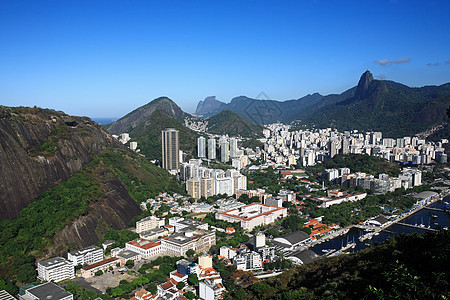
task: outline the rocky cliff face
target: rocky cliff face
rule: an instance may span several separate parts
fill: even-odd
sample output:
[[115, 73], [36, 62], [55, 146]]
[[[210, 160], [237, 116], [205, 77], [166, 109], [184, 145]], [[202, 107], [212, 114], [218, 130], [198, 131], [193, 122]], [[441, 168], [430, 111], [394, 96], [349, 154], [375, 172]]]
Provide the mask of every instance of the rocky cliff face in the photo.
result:
[[58, 181], [65, 181], [79, 171], [83, 165], [92, 160], [92, 156], [109, 147], [120, 147], [120, 143], [115, 140], [95, 123], [86, 118], [73, 117], [53, 111], [36, 108], [10, 108], [0, 106], [0, 220], [17, 218], [21, 210], [33, 201], [41, 193], [49, 189]]
[[114, 229], [123, 229], [127, 228], [127, 224], [134, 216], [138, 215], [141, 211], [138, 204], [130, 196], [125, 188], [122, 184], [111, 171], [107, 170], [107, 174], [103, 174], [104, 180], [100, 180], [106, 193], [106, 198], [99, 202], [92, 204], [89, 210], [89, 214], [78, 218], [69, 224], [61, 231], [55, 235], [53, 246], [47, 254], [47, 258], [53, 255], [61, 255], [67, 251], [67, 245], [75, 243], [77, 249], [89, 246], [98, 242], [110, 227]]
[[204, 114], [212, 112], [219, 109], [219, 108], [225, 104], [225, 103], [222, 102], [217, 100], [215, 96], [211, 96], [206, 98], [205, 99], [205, 100], [198, 103], [195, 113], [198, 114]]
[[358, 83], [355, 94], [354, 98], [357, 100], [366, 99], [369, 94], [369, 87], [370, 83], [374, 80], [373, 76], [371, 72], [367, 70], [367, 71], [363, 73]]

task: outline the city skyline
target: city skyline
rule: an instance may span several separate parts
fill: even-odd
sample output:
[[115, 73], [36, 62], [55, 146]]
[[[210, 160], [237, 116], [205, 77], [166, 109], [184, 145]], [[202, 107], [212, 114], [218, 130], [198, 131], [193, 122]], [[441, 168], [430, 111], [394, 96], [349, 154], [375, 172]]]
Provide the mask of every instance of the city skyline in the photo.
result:
[[69, 114], [93, 117], [120, 117], [160, 96], [167, 96], [173, 100], [185, 111], [194, 113], [197, 102], [213, 95], [225, 103], [238, 96], [256, 97], [262, 92], [276, 100], [296, 99], [315, 92], [323, 94], [340, 93], [356, 85], [359, 76], [367, 69], [371, 70], [376, 78], [396, 81], [412, 87], [443, 84], [449, 81], [450, 53], [450, 38], [448, 14], [450, 5], [447, 1], [400, 1], [330, 3], [325, 1], [245, 2], [226, 2], [214, 3], [202, 1], [191, 3], [178, 1], [167, 3], [140, 1], [131, 3], [116, 1], [84, 2], [18, 1], [2, 3], [0, 7], [0, 65], [0, 84], [1, 106], [36, 106], [61, 110]]

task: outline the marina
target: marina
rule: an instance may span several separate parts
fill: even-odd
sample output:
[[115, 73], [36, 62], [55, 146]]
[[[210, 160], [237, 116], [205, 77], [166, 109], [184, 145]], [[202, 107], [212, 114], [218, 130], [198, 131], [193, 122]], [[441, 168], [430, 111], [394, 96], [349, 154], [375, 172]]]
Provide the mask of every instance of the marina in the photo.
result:
[[345, 253], [350, 253], [362, 250], [375, 244], [383, 242], [390, 237], [402, 234], [433, 232], [438, 232], [439, 229], [447, 229], [450, 225], [450, 219], [448, 213], [450, 197], [448, 193], [444, 198], [430, 204], [419, 206], [400, 216], [391, 220], [382, 227], [369, 226], [363, 225], [356, 225], [349, 228], [342, 229], [326, 239], [317, 241], [315, 244], [311, 245], [309, 249], [321, 256], [333, 256]]

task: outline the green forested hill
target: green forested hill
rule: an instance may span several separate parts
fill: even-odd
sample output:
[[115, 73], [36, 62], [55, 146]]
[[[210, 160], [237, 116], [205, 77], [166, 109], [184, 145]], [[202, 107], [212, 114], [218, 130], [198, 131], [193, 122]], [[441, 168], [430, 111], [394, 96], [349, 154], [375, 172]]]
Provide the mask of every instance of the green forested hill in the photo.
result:
[[194, 158], [198, 134], [190, 129], [184, 126], [180, 121], [170, 114], [163, 110], [157, 109], [149, 116], [147, 120], [129, 131], [131, 139], [131, 141], [136, 141], [141, 152], [143, 154], [149, 159], [156, 159], [161, 160], [162, 152], [161, 131], [167, 128], [176, 128], [179, 132], [179, 146], [181, 150], [187, 153], [189, 157]]
[[187, 114], [181, 110], [181, 109], [177, 104], [167, 97], [160, 97], [155, 99], [147, 104], [140, 107], [134, 110], [126, 115], [115, 122], [107, 125], [104, 127], [112, 134], [129, 133], [132, 129], [142, 125], [143, 124], [148, 121], [149, 117], [157, 110], [163, 110], [172, 117], [180, 121], [183, 121]]
[[245, 288], [237, 288], [230, 290], [224, 299], [348, 299], [446, 299], [450, 298], [449, 271], [450, 235], [448, 231], [443, 230], [439, 234], [401, 235], [382, 244], [353, 254], [329, 258], [322, 258], [315, 262], [292, 269], [278, 276], [256, 282]]
[[208, 132], [214, 134], [218, 134], [223, 135], [227, 134], [230, 136], [240, 136], [248, 138], [256, 138], [262, 136], [263, 126], [255, 124], [230, 110], [224, 110], [208, 119]]
[[[40, 195], [36, 200], [26, 208], [22, 210], [19, 218], [14, 220], [3, 220], [0, 224], [0, 277], [23, 283], [34, 282], [36, 274], [35, 258], [44, 258], [49, 251], [54, 255], [61, 254], [76, 247], [75, 240], [66, 241], [54, 238], [63, 230], [70, 237], [70, 224], [84, 220], [86, 227], [90, 226], [89, 217], [96, 219], [103, 219], [103, 223], [99, 221], [86, 237], [87, 245], [94, 243], [101, 239], [109, 228], [119, 229], [126, 228], [126, 224], [133, 217], [140, 213], [137, 203], [156, 195], [160, 192], [173, 192], [184, 193], [184, 188], [164, 170], [155, 166], [145, 159], [126, 149], [106, 151], [98, 155], [78, 173], [65, 182]], [[120, 199], [115, 199], [114, 193], [119, 193]], [[92, 235], [96, 236], [98, 240], [90, 240]], [[119, 219], [124, 218], [123, 224]], [[77, 229], [83, 232], [82, 227]]]
[[428, 129], [434, 125], [446, 122], [446, 110], [450, 103], [450, 84], [418, 88], [412, 88], [390, 81], [371, 80], [368, 84], [365, 93], [360, 97], [356, 95], [343, 101], [327, 105], [305, 118], [304, 122], [314, 124], [320, 128], [333, 126], [339, 130], [347, 130], [356, 129], [364, 131], [381, 131], [385, 137], [396, 137], [411, 136], [417, 133]]

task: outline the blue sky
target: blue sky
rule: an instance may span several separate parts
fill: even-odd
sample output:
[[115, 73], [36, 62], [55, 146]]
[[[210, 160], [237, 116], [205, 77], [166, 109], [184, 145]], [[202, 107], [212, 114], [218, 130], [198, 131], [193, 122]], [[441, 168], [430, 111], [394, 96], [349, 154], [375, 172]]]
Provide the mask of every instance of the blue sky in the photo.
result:
[[120, 117], [160, 96], [168, 96], [188, 112], [193, 112], [199, 100], [212, 95], [225, 102], [239, 95], [254, 97], [263, 92], [273, 99], [280, 100], [297, 99], [309, 93], [340, 93], [357, 84], [361, 74], [368, 69], [377, 77], [400, 82], [410, 86], [437, 85], [450, 81], [450, 1], [374, 1], [216, 1], [71, 1], [40, 1], [0, 0], [0, 104], [10, 106], [37, 106], [62, 110], [69, 114], [96, 117]]

